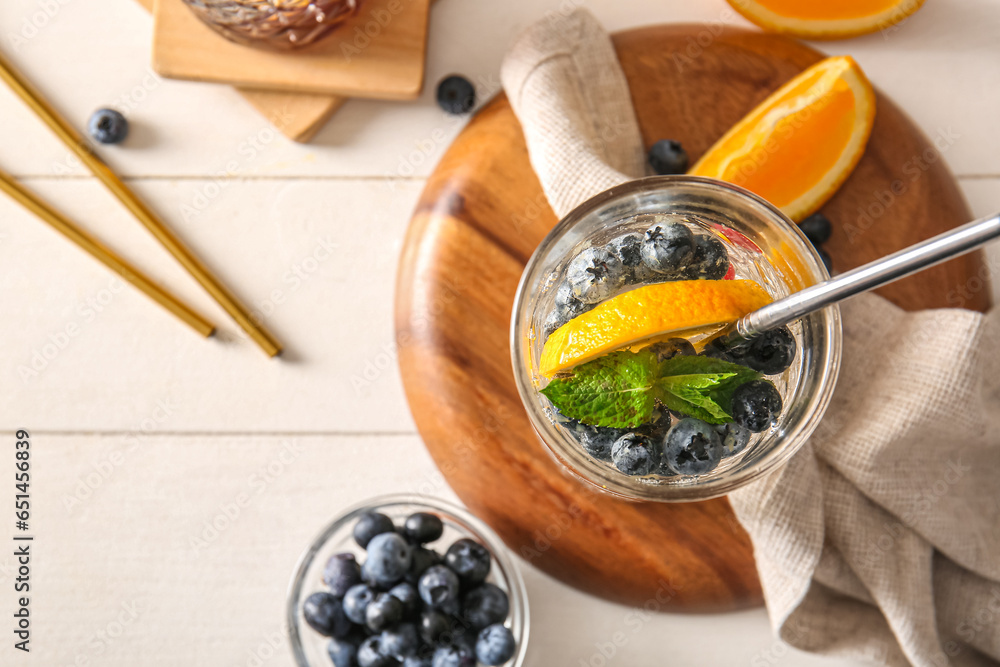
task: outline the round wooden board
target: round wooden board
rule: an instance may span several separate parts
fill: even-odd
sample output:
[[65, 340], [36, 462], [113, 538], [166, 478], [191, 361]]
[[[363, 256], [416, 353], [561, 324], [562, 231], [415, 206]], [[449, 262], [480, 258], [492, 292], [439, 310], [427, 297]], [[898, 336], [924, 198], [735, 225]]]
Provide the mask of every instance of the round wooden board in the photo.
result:
[[[481, 110], [447, 152], [426, 186], [406, 238], [397, 285], [396, 323], [401, 371], [413, 416], [429, 450], [455, 492], [523, 558], [572, 586], [624, 603], [665, 610], [720, 611], [756, 605], [762, 600], [750, 543], [725, 499], [686, 504], [631, 503], [611, 498], [568, 476], [546, 453], [525, 417], [512, 378], [508, 331], [514, 293], [525, 262], [556, 220], [531, 169], [520, 126], [502, 95]], [[713, 33], [704, 26], [667, 25], [628, 31], [614, 37], [647, 146], [662, 138], [681, 139], [693, 161], [742, 116], [784, 82], [823, 56], [788, 38], [734, 29]], [[932, 145], [889, 100], [880, 94], [875, 127], [866, 154], [853, 175], [823, 210], [836, 226], [827, 247], [838, 270], [851, 268], [971, 219], [958, 187]], [[983, 263], [980, 255], [969, 255], [883, 289], [882, 294], [907, 309], [957, 305], [984, 310], [988, 304], [984, 291], [965, 304], [949, 303], [949, 293], [975, 275]]]

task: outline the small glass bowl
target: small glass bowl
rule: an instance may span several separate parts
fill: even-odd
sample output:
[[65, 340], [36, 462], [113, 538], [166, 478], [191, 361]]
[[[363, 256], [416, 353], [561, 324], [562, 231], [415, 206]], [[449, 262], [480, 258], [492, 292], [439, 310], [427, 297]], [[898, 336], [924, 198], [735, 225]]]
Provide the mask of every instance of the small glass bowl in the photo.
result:
[[552, 310], [557, 283], [570, 259], [590, 245], [606, 243], [625, 231], [636, 231], [627, 225], [638, 216], [673, 214], [691, 216], [726, 243], [731, 256], [738, 256], [749, 265], [752, 276], [776, 299], [830, 277], [819, 255], [795, 223], [763, 199], [739, 187], [716, 180], [689, 176], [657, 176], [631, 181], [597, 195], [573, 210], [553, 228], [531, 257], [522, 276], [514, 302], [511, 329], [511, 351], [516, 384], [534, 430], [554, 458], [581, 479], [602, 490], [626, 499], [660, 501], [694, 501], [724, 495], [766, 474], [784, 462], [803, 445], [819, 423], [832, 395], [840, 364], [842, 337], [839, 307], [832, 306], [806, 316], [791, 326], [801, 346], [791, 368], [777, 381], [785, 405], [776, 427], [738, 454], [727, 458], [715, 469], [701, 476], [631, 477], [587, 454], [577, 440], [550, 419], [551, 405], [539, 391], [545, 380], [538, 372], [545, 315]]
[[336, 518], [319, 533], [300, 558], [289, 586], [286, 614], [291, 647], [298, 667], [333, 667], [326, 650], [330, 639], [316, 632], [305, 623], [301, 605], [310, 594], [327, 589], [323, 581], [323, 571], [329, 558], [338, 553], [351, 552], [363, 563], [364, 551], [353, 539], [353, 527], [360, 515], [372, 511], [382, 512], [399, 526], [407, 516], [417, 512], [429, 512], [441, 517], [445, 531], [440, 539], [429, 545], [442, 551], [458, 539], [469, 538], [479, 541], [491, 552], [494, 561], [487, 581], [507, 592], [511, 609], [505, 624], [511, 631], [517, 644], [515, 655], [503, 667], [521, 667], [525, 658], [529, 636], [529, 611], [527, 593], [520, 571], [501, 540], [488, 526], [465, 510], [448, 502], [425, 496], [399, 494], [376, 497], [350, 508]]

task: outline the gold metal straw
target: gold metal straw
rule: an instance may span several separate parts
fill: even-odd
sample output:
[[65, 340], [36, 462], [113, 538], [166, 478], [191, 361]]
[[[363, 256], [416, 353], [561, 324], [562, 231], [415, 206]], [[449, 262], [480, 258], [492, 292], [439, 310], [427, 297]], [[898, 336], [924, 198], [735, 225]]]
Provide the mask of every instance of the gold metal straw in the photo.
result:
[[207, 337], [214, 333], [214, 326], [172, 294], [162, 289], [141, 272], [48, 205], [18, 183], [7, 173], [0, 171], [0, 189], [94, 257], [201, 334]]
[[50, 128], [133, 214], [149, 231], [229, 314], [248, 335], [271, 357], [281, 353], [281, 345], [261, 326], [255, 321], [246, 309], [181, 242], [154, 213], [149, 210], [143, 203], [93, 151], [76, 130], [64, 120], [14, 68], [4, 56], [0, 53], [0, 76], [14, 91]]

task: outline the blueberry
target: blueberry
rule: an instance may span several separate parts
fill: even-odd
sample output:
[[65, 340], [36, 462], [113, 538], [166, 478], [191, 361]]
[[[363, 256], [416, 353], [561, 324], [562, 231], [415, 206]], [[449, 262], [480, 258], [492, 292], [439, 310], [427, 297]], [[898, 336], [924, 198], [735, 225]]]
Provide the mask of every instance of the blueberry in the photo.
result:
[[624, 267], [625, 279], [626, 284], [641, 284], [650, 280], [654, 274], [642, 260], [641, 249], [644, 235], [637, 233], [630, 233], [617, 237], [607, 244], [607, 249], [619, 259]]
[[563, 282], [556, 291], [554, 299], [554, 308], [547, 316], [543, 323], [543, 335], [547, 338], [557, 329], [575, 317], [593, 308], [595, 304], [585, 304], [575, 297], [569, 283]]
[[731, 456], [736, 454], [743, 450], [749, 442], [752, 434], [750, 430], [733, 422], [729, 422], [724, 424], [713, 426], [719, 435], [723, 449], [723, 456]]
[[420, 512], [411, 515], [405, 520], [404, 527], [405, 532], [408, 538], [415, 543], [422, 544], [435, 541], [441, 537], [443, 533], [443, 524], [441, 519], [436, 515], [424, 512]]
[[451, 602], [457, 601], [459, 589], [459, 579], [455, 572], [443, 565], [436, 565], [427, 569], [419, 580], [418, 589], [421, 598], [430, 608], [440, 608]]
[[360, 625], [365, 625], [366, 608], [375, 597], [376, 593], [368, 586], [364, 584], [359, 584], [350, 588], [345, 595], [343, 599], [343, 609], [347, 617], [353, 622]]
[[451, 114], [459, 115], [469, 112], [475, 106], [476, 96], [475, 90], [471, 82], [459, 75], [452, 75], [445, 78], [438, 84], [437, 93], [437, 102], [443, 110]]
[[679, 142], [672, 140], [659, 140], [651, 147], [648, 154], [649, 164], [657, 175], [665, 175], [683, 174], [687, 171], [689, 162], [688, 155]]
[[463, 538], [452, 544], [445, 554], [445, 563], [460, 579], [463, 584], [467, 586], [475, 585], [485, 580], [489, 573], [491, 566], [491, 555], [485, 546], [471, 539]]
[[810, 241], [817, 248], [828, 241], [832, 233], [832, 226], [830, 221], [822, 213], [814, 213], [803, 220], [799, 224], [799, 228]]
[[336, 638], [332, 638], [327, 647], [327, 652], [335, 667], [358, 667], [357, 659], [358, 647], [352, 642]]
[[389, 590], [388, 594], [400, 601], [403, 606], [403, 618], [413, 618], [417, 613], [421, 605], [419, 595], [414, 585], [407, 582], [403, 582], [396, 585]]
[[582, 447], [590, 456], [602, 461], [611, 461], [611, 451], [613, 443], [627, 431], [620, 429], [600, 427], [574, 422], [571, 428]]
[[726, 349], [714, 343], [707, 345], [699, 356], [702, 356], [717, 359], [731, 363], [737, 363], [737, 357], [732, 350]]
[[408, 571], [412, 563], [412, 549], [405, 539], [393, 532], [376, 535], [369, 543], [367, 551], [367, 559], [363, 568], [380, 586], [390, 586], [401, 580]]
[[397, 667], [398, 661], [393, 657], [384, 652], [380, 635], [373, 635], [364, 640], [360, 646], [357, 653], [357, 659], [359, 667]]
[[582, 251], [567, 265], [566, 278], [574, 296], [584, 304], [596, 304], [611, 297], [625, 284], [626, 272], [620, 260], [605, 248], [589, 248]]
[[647, 475], [652, 471], [654, 463], [653, 449], [650, 438], [644, 434], [632, 432], [624, 435], [614, 442], [612, 449], [612, 459], [616, 468], [625, 474], [635, 476]]
[[662, 362], [675, 356], [693, 356], [696, 354], [694, 346], [686, 339], [682, 338], [670, 338], [670, 339], [652, 344], [647, 349], [657, 355], [657, 361]]
[[795, 339], [790, 330], [784, 326], [769, 330], [753, 338], [747, 346], [739, 350], [738, 362], [767, 375], [776, 375], [787, 369], [791, 364], [796, 354], [797, 346]]
[[374, 632], [379, 632], [393, 626], [402, 620], [404, 613], [403, 602], [387, 593], [380, 593], [367, 605], [365, 613], [365, 625]]
[[652, 225], [645, 233], [641, 251], [644, 263], [652, 270], [661, 274], [676, 274], [683, 270], [692, 256], [694, 248], [694, 239], [691, 230], [684, 224], [677, 222], [665, 222]]
[[766, 380], [755, 380], [742, 385], [735, 390], [732, 397], [731, 413], [736, 423], [754, 432], [761, 432], [766, 430], [776, 423], [782, 408], [782, 399], [776, 387], [770, 382]]
[[411, 564], [410, 568], [405, 577], [406, 581], [414, 585], [418, 583], [420, 578], [427, 569], [434, 565], [440, 564], [443, 560], [442, 556], [434, 550], [419, 546], [412, 548]]
[[502, 665], [512, 658], [516, 649], [516, 645], [513, 635], [510, 630], [500, 623], [485, 628], [479, 633], [476, 645], [476, 657], [481, 665], [492, 666]]
[[432, 667], [474, 667], [476, 660], [474, 656], [466, 647], [455, 644], [439, 647], [435, 650], [432, 662]]
[[125, 117], [118, 111], [112, 109], [102, 108], [93, 113], [89, 120], [88, 127], [89, 132], [93, 139], [103, 144], [115, 144], [123, 142], [128, 135], [129, 126]]
[[353, 532], [354, 539], [362, 548], [366, 548], [371, 540], [376, 536], [380, 534], [394, 532], [395, 527], [391, 519], [383, 514], [375, 512], [368, 512], [361, 515], [354, 527]]
[[713, 235], [705, 234], [697, 234], [694, 238], [694, 248], [688, 264], [684, 270], [685, 278], [692, 279], [720, 280], [726, 275], [729, 269], [729, 258], [728, 253], [723, 242]]
[[332, 594], [342, 598], [349, 588], [361, 582], [361, 569], [352, 553], [339, 553], [329, 559], [324, 570], [323, 579]]
[[450, 636], [452, 625], [451, 621], [447, 615], [438, 611], [431, 609], [427, 609], [421, 615], [419, 631], [420, 637], [426, 644], [433, 645], [438, 644], [442, 638]]
[[344, 637], [349, 632], [351, 625], [349, 620], [346, 616], [340, 599], [327, 592], [318, 592], [310, 595], [303, 604], [303, 616], [308, 625], [321, 634], [328, 636]]
[[671, 470], [682, 475], [699, 475], [714, 469], [721, 461], [723, 450], [720, 436], [713, 427], [701, 420], [692, 418], [685, 418], [676, 423], [668, 433], [664, 443], [664, 454], [666, 463]]
[[383, 631], [381, 644], [383, 652], [401, 660], [416, 653], [420, 645], [420, 639], [415, 625], [411, 623], [401, 623], [394, 628]]
[[502, 623], [507, 617], [509, 610], [509, 603], [507, 594], [500, 588], [490, 583], [486, 583], [468, 592], [464, 597], [462, 607], [462, 615], [465, 621], [473, 628], [477, 630], [496, 623]]

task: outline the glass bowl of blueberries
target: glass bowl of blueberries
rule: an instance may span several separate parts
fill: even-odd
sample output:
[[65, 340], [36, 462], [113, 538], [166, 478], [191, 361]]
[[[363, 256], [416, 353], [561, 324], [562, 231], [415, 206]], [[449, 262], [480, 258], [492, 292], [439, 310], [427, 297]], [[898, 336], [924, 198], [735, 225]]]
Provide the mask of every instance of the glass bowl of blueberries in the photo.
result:
[[569, 213], [544, 239], [527, 264], [514, 301], [511, 330], [512, 363], [518, 391], [539, 439], [559, 463], [583, 480], [611, 494], [635, 500], [682, 502], [722, 496], [774, 470], [796, 453], [817, 426], [831, 398], [840, 365], [842, 334], [838, 307], [831, 306], [734, 348], [724, 346], [724, 327], [744, 313], [830, 277], [821, 256], [797, 225], [771, 204], [742, 188], [710, 179], [686, 176], [658, 176], [630, 181], [599, 194]]
[[335, 519], [315, 538], [300, 559], [290, 585], [286, 613], [292, 649], [299, 667], [474, 667], [478, 665], [516, 667], [522, 665], [527, 647], [529, 624], [527, 596], [521, 574], [501, 541], [490, 528], [464, 509], [438, 499], [423, 496], [395, 495], [379, 497], [354, 506]]

